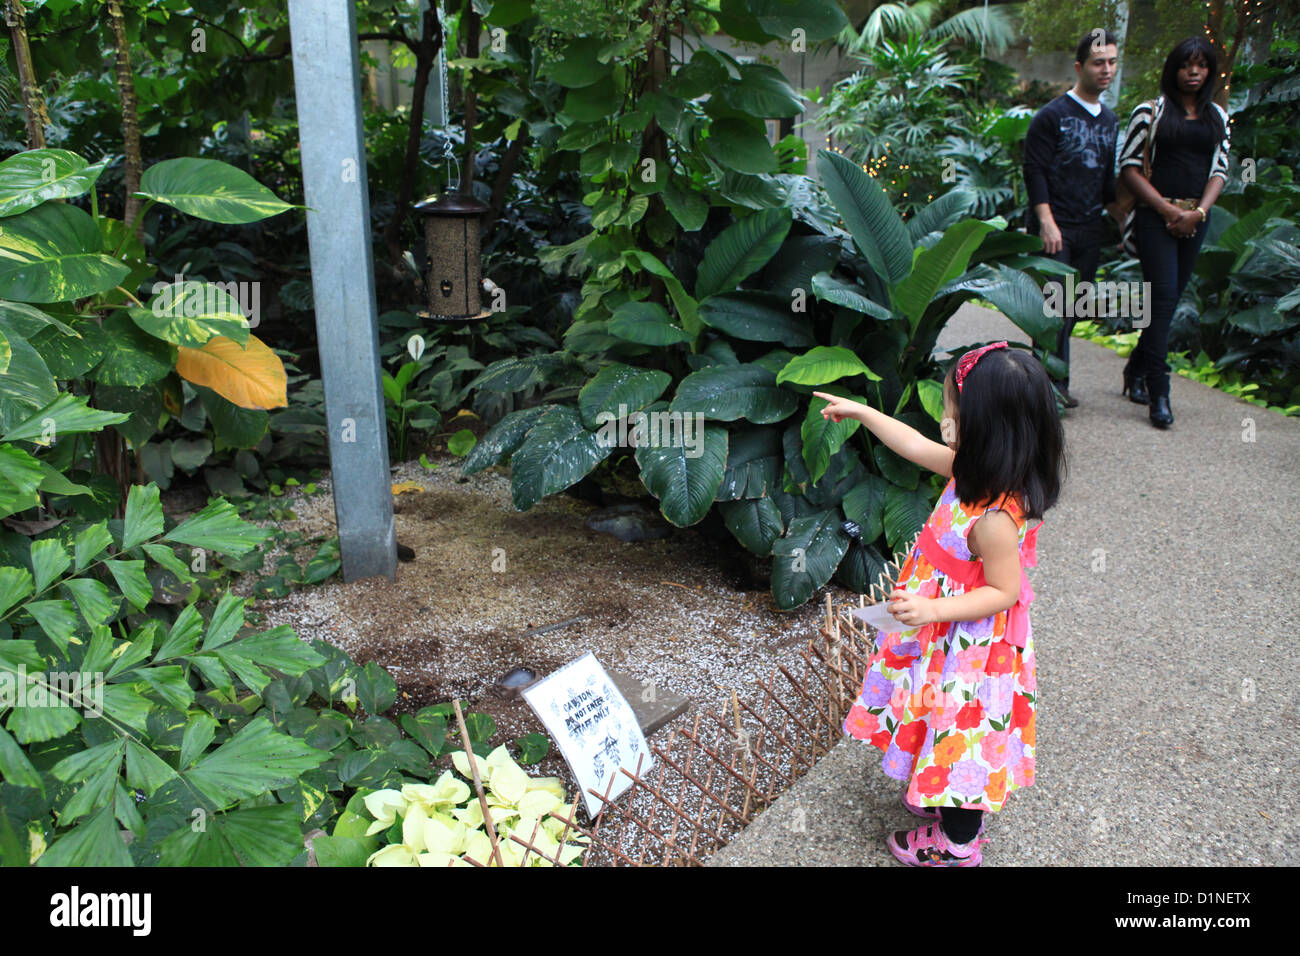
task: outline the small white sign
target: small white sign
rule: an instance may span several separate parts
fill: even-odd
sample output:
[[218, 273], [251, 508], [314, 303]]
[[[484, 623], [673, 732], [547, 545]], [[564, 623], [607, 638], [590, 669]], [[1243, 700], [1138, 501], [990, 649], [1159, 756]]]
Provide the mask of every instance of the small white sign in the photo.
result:
[[851, 615], [866, 624], [872, 627], [879, 633], [897, 633], [911, 629], [909, 625], [905, 625], [896, 619], [887, 609], [887, 601], [860, 608], [853, 609]]
[[592, 788], [604, 795], [612, 777], [614, 781], [608, 795], [611, 800], [623, 793], [632, 783], [631, 777], [619, 772], [621, 767], [636, 774], [639, 760], [642, 778], [655, 764], [633, 710], [594, 655], [589, 652], [529, 687], [522, 693], [525, 699], [543, 721], [578, 781], [589, 814], [593, 819], [601, 809], [601, 802], [587, 791]]

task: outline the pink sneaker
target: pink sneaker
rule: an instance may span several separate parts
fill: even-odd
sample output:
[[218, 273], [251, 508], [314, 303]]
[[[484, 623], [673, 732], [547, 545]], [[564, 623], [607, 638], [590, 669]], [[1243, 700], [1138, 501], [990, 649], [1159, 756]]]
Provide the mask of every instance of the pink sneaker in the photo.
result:
[[981, 844], [990, 842], [978, 836], [969, 844], [963, 847], [964, 855], [954, 852], [955, 847], [947, 839], [939, 823], [930, 823], [909, 831], [896, 831], [885, 838], [887, 849], [902, 863], [909, 866], [922, 866], [977, 867], [982, 864]]

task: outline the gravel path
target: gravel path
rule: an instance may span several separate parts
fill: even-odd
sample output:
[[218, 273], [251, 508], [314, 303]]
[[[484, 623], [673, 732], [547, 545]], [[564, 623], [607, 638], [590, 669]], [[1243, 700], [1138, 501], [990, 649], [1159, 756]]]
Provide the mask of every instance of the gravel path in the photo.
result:
[[[1061, 501], [1048, 515], [1039, 543], [1040, 567], [1030, 572], [1037, 598], [1032, 608], [1040, 686], [1037, 783], [1008, 801], [1007, 812], [989, 823], [985, 865], [1300, 865], [1300, 824], [1291, 810], [1300, 758], [1300, 657], [1293, 651], [1300, 622], [1300, 423], [1174, 374], [1170, 402], [1177, 421], [1166, 433], [1149, 425], [1146, 409], [1120, 396], [1122, 358], [1078, 338], [1072, 342], [1071, 389], [1081, 404], [1065, 417], [1069, 469]], [[897, 865], [881, 843], [885, 832], [920, 823], [897, 804], [899, 786], [879, 770], [880, 751], [847, 739], [712, 860], [711, 865]], [[949, 322], [941, 346], [1026, 336], [998, 313], [967, 305]]]

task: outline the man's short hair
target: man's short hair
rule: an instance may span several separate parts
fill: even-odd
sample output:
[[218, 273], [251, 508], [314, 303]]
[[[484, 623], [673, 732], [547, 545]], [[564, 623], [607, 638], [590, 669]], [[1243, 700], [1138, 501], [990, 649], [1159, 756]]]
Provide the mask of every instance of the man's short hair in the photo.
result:
[[1085, 63], [1091, 58], [1094, 44], [1097, 36], [1105, 34], [1099, 45], [1117, 45], [1117, 39], [1113, 33], [1096, 28], [1082, 37], [1077, 46], [1076, 53], [1076, 63]]

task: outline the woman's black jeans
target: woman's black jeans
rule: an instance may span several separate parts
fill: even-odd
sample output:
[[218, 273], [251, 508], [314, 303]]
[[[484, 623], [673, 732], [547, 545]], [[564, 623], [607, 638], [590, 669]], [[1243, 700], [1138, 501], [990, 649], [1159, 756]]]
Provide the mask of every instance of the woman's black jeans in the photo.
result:
[[1138, 206], [1135, 212], [1134, 239], [1138, 249], [1144, 282], [1149, 283], [1143, 295], [1149, 292], [1148, 327], [1144, 329], [1125, 369], [1126, 376], [1144, 375], [1151, 398], [1168, 397], [1170, 367], [1167, 361], [1169, 331], [1173, 313], [1190, 278], [1205, 235], [1207, 222], [1202, 222], [1191, 237], [1179, 238], [1168, 232], [1163, 218], [1147, 206]]

